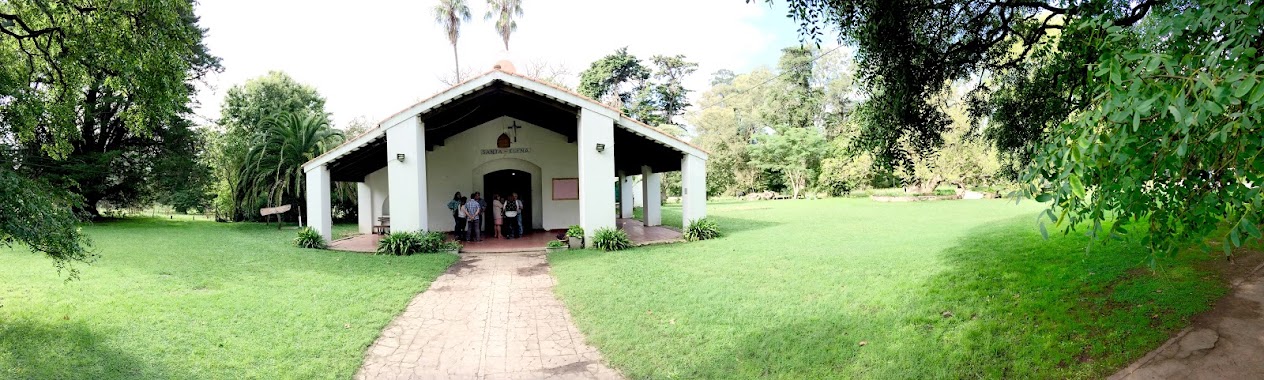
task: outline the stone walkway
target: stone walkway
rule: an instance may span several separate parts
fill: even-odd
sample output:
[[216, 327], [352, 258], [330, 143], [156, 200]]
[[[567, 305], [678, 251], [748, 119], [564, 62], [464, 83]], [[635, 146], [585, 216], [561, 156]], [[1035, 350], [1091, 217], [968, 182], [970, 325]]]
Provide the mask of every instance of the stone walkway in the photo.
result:
[[1190, 326], [1163, 345], [1123, 370], [1110, 377], [1111, 380], [1172, 379], [1264, 379], [1264, 316], [1262, 306], [1264, 302], [1264, 264], [1261, 264], [1242, 278], [1236, 280], [1228, 295], [1216, 303], [1212, 310], [1195, 318]]
[[585, 343], [583, 335], [576, 329], [567, 310], [553, 293], [555, 281], [546, 262], [544, 252], [508, 254], [466, 254], [424, 292], [413, 299], [402, 314], [395, 319], [367, 351], [364, 363], [356, 375], [356, 379], [621, 379], [620, 374], [606, 366], [597, 350]]

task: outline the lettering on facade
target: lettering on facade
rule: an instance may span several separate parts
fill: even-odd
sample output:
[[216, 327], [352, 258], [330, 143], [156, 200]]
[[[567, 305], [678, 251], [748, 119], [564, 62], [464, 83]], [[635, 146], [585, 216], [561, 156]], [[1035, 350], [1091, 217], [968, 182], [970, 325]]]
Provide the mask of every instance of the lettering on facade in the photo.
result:
[[526, 147], [518, 147], [520, 148], [496, 149], [481, 149], [480, 152], [483, 155], [492, 155], [513, 154], [517, 154], [530, 153], [530, 148]]

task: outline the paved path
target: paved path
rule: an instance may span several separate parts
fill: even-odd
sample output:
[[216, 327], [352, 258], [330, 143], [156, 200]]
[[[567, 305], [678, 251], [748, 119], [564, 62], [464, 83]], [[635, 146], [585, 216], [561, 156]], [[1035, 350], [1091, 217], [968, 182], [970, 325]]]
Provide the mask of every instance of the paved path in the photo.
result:
[[621, 379], [620, 375], [603, 364], [601, 355], [584, 341], [582, 334], [575, 327], [568, 312], [552, 291], [556, 281], [550, 273], [544, 252], [509, 254], [466, 254], [424, 292], [413, 299], [402, 314], [395, 319], [367, 351], [364, 363], [356, 375], [356, 379]]
[[1112, 376], [1112, 380], [1171, 379], [1264, 379], [1264, 314], [1261, 306], [1264, 302], [1264, 263], [1243, 278], [1237, 279], [1229, 295], [1218, 301], [1211, 311], [1195, 318], [1189, 327], [1160, 347], [1130, 366]]

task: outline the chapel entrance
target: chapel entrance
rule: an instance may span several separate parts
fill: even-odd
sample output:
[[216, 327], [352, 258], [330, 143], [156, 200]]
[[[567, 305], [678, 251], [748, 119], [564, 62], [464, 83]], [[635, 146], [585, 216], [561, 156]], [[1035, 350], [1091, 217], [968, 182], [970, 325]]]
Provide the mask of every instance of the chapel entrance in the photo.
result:
[[[531, 174], [522, 170], [505, 169], [485, 174], [483, 179], [484, 189], [483, 194], [490, 204], [493, 195], [498, 194], [507, 199], [510, 194], [517, 193], [524, 206], [522, 213], [522, 220], [524, 233], [533, 230], [532, 217], [535, 211], [532, 207], [532, 181]], [[489, 232], [495, 227], [492, 223], [486, 227]], [[506, 219], [505, 224], [509, 223]]]

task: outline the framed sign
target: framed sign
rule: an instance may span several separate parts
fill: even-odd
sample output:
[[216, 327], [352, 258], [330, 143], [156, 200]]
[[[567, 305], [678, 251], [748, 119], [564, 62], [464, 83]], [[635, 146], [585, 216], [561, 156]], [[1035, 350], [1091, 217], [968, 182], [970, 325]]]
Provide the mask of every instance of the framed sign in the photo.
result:
[[552, 200], [579, 200], [579, 183], [577, 178], [554, 178], [552, 184]]

